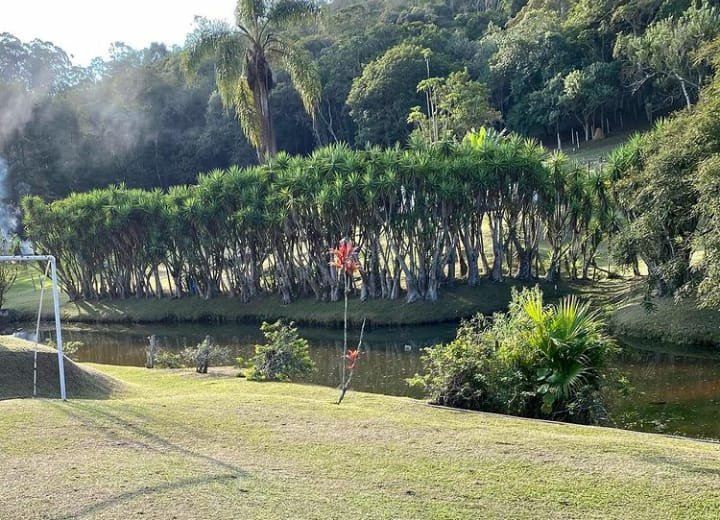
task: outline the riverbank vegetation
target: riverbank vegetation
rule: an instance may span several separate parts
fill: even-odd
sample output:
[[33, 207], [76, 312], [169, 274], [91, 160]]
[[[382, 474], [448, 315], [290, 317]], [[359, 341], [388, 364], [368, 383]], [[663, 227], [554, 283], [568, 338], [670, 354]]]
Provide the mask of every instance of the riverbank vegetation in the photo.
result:
[[528, 417], [583, 423], [602, 423], [608, 418], [603, 405], [602, 387], [606, 384], [607, 363], [614, 350], [613, 342], [603, 332], [604, 325], [597, 312], [592, 312], [587, 303], [582, 304], [574, 297], [563, 298], [557, 305], [544, 305], [542, 292], [536, 288], [514, 293], [507, 313], [497, 313], [489, 320], [481, 315], [461, 325], [453, 342], [427, 349], [424, 361], [426, 372], [416, 377], [413, 382], [423, 385], [435, 403], [448, 406], [498, 412]]
[[249, 382], [218, 371], [203, 375], [191, 371], [167, 371], [97, 365], [104, 374], [124, 384], [124, 395], [106, 399], [75, 399], [65, 403], [49, 400], [0, 401], [0, 440], [6, 499], [0, 502], [0, 517], [15, 518], [45, 515], [51, 508], [57, 518], [127, 518], [128, 514], [175, 517], [179, 519], [204, 517], [325, 518], [341, 515], [372, 518], [476, 518], [480, 516], [531, 518], [556, 516], [622, 518], [632, 509], [634, 518], [704, 518], [720, 508], [716, 470], [720, 462], [717, 445], [669, 437], [434, 408], [416, 400], [355, 393], [338, 408], [335, 389], [300, 385]]

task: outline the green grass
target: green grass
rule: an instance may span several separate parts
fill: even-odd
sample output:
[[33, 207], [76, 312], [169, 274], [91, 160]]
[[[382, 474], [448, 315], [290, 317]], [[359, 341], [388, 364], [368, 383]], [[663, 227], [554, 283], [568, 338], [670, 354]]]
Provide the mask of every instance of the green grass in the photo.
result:
[[672, 298], [653, 298], [652, 303], [652, 309], [645, 308], [641, 303], [641, 295], [636, 293], [614, 311], [610, 321], [610, 326], [615, 333], [631, 337], [660, 342], [687, 345], [720, 345], [720, 314], [718, 310], [698, 308], [694, 299], [688, 299], [677, 302]]
[[601, 160], [606, 161], [610, 153], [616, 148], [624, 143], [634, 132], [624, 132], [614, 133], [602, 140], [585, 142], [581, 138], [580, 148], [573, 151], [573, 146], [569, 143], [563, 143], [565, 153], [572, 159], [586, 163], [595, 163]]
[[166, 519], [297, 518], [432, 519], [525, 518], [710, 518], [720, 509], [720, 445], [616, 430], [559, 424], [431, 407], [421, 401], [351, 392], [340, 407], [332, 404], [337, 395], [332, 389], [311, 386], [249, 382], [222, 371], [202, 376], [188, 371], [166, 371], [104, 366], [95, 368], [125, 383], [123, 396], [100, 400], [21, 400], [0, 402], [0, 465], [3, 469], [3, 485], [0, 489], [0, 518], [94, 519], [161, 518]]
[[[308, 325], [324, 325], [341, 327], [343, 320], [343, 302], [319, 302], [311, 297], [302, 298], [283, 306], [277, 296], [267, 294], [245, 304], [236, 298], [222, 297], [206, 300], [199, 297], [187, 297], [180, 299], [139, 299], [68, 302], [64, 295], [61, 307], [62, 319], [67, 322], [138, 323], [181, 322], [234, 322], [285, 319]], [[439, 302], [416, 302], [408, 305], [404, 300], [369, 300], [363, 303], [353, 297], [349, 303], [349, 316], [352, 322], [358, 325], [366, 318], [369, 325], [410, 325], [440, 323], [454, 321], [480, 313], [488, 314], [506, 310], [512, 287], [521, 288], [520, 282], [509, 279], [501, 284], [482, 280], [478, 286], [470, 287], [459, 281], [454, 286], [442, 289]], [[36, 319], [39, 300], [38, 283], [33, 284], [28, 273], [20, 276], [15, 286], [9, 291], [6, 308], [10, 308], [14, 321], [31, 321]], [[551, 298], [584, 289], [587, 283], [557, 286], [541, 283], [544, 291]], [[44, 319], [52, 319], [52, 297], [46, 292], [43, 305]]]

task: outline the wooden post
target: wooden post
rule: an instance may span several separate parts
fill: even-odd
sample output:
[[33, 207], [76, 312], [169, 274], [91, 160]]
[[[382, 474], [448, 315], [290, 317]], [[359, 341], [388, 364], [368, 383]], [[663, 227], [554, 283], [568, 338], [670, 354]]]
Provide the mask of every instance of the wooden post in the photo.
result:
[[147, 357], [146, 362], [146, 368], [150, 369], [154, 367], [154, 359], [156, 351], [156, 336], [152, 334], [149, 338], [149, 345], [145, 352]]

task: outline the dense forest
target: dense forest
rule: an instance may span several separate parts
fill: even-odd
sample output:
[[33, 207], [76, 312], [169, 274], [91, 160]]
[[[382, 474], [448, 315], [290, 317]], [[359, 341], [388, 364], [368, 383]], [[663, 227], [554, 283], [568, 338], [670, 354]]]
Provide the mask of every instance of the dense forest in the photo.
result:
[[[548, 144], [570, 147], [571, 129], [582, 141], [602, 133], [641, 126], [697, 100], [699, 88], [711, 72], [710, 63], [696, 51], [718, 31], [717, 13], [705, 4], [692, 5], [687, 0], [589, 1], [372, 0], [368, 2], [338, 0], [326, 3], [302, 24], [286, 24], [277, 31], [305, 52], [319, 76], [310, 117], [296, 88], [297, 70], [269, 60], [273, 73], [268, 96], [277, 149], [303, 155], [322, 145], [343, 142], [352, 147], [406, 145], [412, 130], [421, 131], [428, 115], [451, 112], [452, 118], [435, 138], [487, 124], [543, 139]], [[235, 164], [245, 166], [258, 161], [251, 138], [247, 140], [236, 121], [235, 106], [223, 99], [222, 68], [212, 53], [198, 53], [189, 75], [184, 60], [192, 45], [214, 22], [200, 20], [186, 47], [169, 49], [157, 44], [138, 50], [117, 42], [108, 60], [95, 59], [89, 67], [75, 67], [64, 51], [45, 41], [22, 42], [8, 33], [0, 35], [0, 155], [8, 167], [9, 195], [14, 202], [27, 193], [55, 199], [70, 193], [121, 182], [130, 187], [163, 187], [194, 182], [198, 173]]]
[[[337, 299], [338, 283], [324, 262], [328, 247], [341, 236], [350, 235], [365, 247], [366, 276], [358, 289], [361, 296], [435, 300], [441, 283], [453, 283], [456, 261], [471, 285], [482, 272], [492, 279], [587, 276], [603, 240], [623, 266], [646, 265], [652, 293], [664, 295], [700, 292], [706, 303], [717, 304], [717, 207], [717, 58], [720, 15], [714, 3], [677, 0], [599, 1], [337, 1], [322, 3], [287, 0], [280, 2], [238, 2], [237, 27], [200, 18], [183, 48], [169, 49], [157, 44], [138, 51], [116, 43], [109, 61], [96, 60], [88, 68], [73, 67], [64, 51], [46, 42], [23, 43], [7, 33], [1, 36], [0, 143], [11, 201], [25, 196], [25, 223], [37, 246], [62, 256], [65, 289], [75, 298], [160, 295], [159, 267], [164, 267], [176, 295], [228, 293], [250, 299], [260, 290], [277, 291], [285, 302], [304, 293], [323, 299]], [[584, 168], [547, 149], [567, 148], [617, 132], [653, 126], [653, 130], [630, 140], [601, 168]], [[540, 240], [548, 247], [548, 258], [541, 257]]]

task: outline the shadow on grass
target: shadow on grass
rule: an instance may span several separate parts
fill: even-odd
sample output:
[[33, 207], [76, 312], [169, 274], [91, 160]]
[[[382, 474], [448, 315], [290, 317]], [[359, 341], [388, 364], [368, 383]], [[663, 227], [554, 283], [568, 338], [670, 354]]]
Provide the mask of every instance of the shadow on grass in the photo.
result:
[[[214, 482], [220, 482], [233, 480], [239, 478], [233, 474], [226, 474], [184, 479], [155, 486], [145, 486], [133, 491], [120, 494], [89, 505], [69, 514], [53, 517], [53, 520], [72, 520], [85, 517], [88, 518], [94, 518], [97, 513], [128, 502], [136, 498], [148, 495], [166, 492]], [[161, 518], [164, 516], [154, 516], [153, 511], [148, 511], [148, 518]]]
[[[92, 429], [113, 442], [133, 444], [143, 450], [163, 454], [173, 453], [201, 462], [224, 472], [219, 474], [213, 474], [178, 480], [154, 486], [142, 486], [135, 490], [108, 497], [71, 513], [55, 517], [55, 520], [92, 517], [100, 511], [114, 507], [144, 495], [171, 491], [203, 484], [249, 478], [249, 473], [239, 466], [193, 450], [175, 443], [135, 423], [133, 419], [99, 409], [98, 406], [84, 403], [74, 402], [70, 403], [52, 403], [60, 411], [89, 429]], [[137, 420], [148, 420], [144, 417], [134, 414]], [[182, 429], [182, 424], [176, 426]]]
[[[657, 455], [644, 457], [647, 462], [661, 466], [672, 466], [682, 471], [704, 475], [711, 475], [720, 476], [720, 468], [695, 465], [694, 463], [678, 459], [669, 456]], [[698, 442], [710, 442], [714, 444], [717, 442], [713, 441], [706, 441], [698, 440]]]

